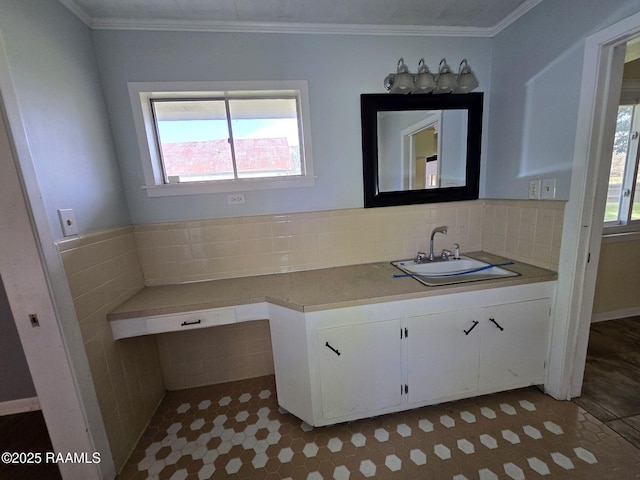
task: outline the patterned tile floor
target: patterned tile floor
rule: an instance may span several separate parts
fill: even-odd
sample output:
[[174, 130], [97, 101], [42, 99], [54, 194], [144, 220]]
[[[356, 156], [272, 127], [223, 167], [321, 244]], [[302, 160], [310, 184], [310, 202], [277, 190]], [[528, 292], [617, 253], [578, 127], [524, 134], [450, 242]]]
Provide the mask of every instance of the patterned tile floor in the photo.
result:
[[278, 407], [273, 376], [264, 377], [168, 393], [118, 480], [157, 479], [211, 479], [292, 480], [349, 479], [437, 479], [470, 480], [547, 478], [558, 479], [611, 479], [622, 480], [640, 478], [640, 451], [574, 403], [556, 401], [534, 388], [530, 388], [454, 402], [327, 427], [312, 428]]

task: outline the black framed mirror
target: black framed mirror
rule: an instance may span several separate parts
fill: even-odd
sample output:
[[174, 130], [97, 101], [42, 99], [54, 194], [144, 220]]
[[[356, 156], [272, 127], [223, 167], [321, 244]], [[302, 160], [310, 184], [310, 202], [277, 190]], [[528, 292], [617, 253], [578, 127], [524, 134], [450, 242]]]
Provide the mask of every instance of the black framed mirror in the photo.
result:
[[362, 94], [361, 98], [364, 204], [364, 208], [427, 203], [459, 201], [477, 199], [479, 195], [483, 100], [483, 93], [419, 95], [383, 94]]

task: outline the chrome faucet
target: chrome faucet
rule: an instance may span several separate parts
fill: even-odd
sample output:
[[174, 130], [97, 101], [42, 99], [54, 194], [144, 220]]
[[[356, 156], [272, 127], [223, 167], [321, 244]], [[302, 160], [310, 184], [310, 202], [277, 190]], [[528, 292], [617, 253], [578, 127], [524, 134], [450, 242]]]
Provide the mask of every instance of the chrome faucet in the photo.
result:
[[435, 261], [434, 250], [434, 237], [436, 233], [448, 234], [447, 233], [447, 226], [439, 226], [441, 227], [437, 227], [432, 231], [430, 239], [429, 260], [430, 261]]

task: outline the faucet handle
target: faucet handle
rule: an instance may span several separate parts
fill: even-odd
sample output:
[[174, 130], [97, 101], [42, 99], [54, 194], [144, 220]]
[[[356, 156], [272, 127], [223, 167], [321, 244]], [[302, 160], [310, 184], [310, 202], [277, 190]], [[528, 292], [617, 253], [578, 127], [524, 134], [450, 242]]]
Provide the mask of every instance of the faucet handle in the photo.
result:
[[441, 259], [444, 261], [449, 260], [449, 258], [452, 254], [451, 250], [443, 249], [441, 255]]
[[418, 252], [415, 259], [415, 263], [420, 264], [418, 263], [423, 263], [428, 257], [428, 255], [426, 253], [422, 252]]

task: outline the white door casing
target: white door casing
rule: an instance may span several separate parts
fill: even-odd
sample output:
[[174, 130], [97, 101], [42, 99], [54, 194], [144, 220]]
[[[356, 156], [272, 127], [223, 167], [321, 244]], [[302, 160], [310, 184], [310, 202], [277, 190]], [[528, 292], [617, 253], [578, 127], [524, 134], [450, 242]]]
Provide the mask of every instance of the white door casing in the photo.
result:
[[[11, 309], [55, 453], [85, 455], [92, 459], [95, 452], [100, 454], [100, 463], [58, 463], [62, 475], [65, 480], [114, 479], [115, 469], [95, 393], [73, 305], [59, 255], [56, 250], [48, 223], [17, 101], [3, 43], [0, 36], [0, 216], [3, 226], [0, 230], [0, 270]], [[37, 315], [39, 326], [31, 327], [30, 315]]]
[[588, 37], [585, 41], [585, 46], [578, 118], [569, 200], [565, 210], [556, 299], [552, 314], [553, 321], [547, 380], [545, 384], [545, 391], [556, 399], [569, 399], [580, 395], [584, 371], [601, 241], [608, 176], [618, 102], [621, 88], [624, 46], [628, 40], [640, 34], [640, 12], [626, 18]]

